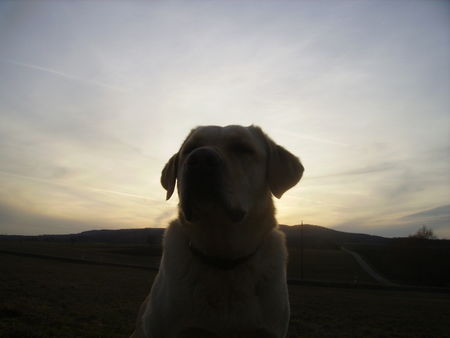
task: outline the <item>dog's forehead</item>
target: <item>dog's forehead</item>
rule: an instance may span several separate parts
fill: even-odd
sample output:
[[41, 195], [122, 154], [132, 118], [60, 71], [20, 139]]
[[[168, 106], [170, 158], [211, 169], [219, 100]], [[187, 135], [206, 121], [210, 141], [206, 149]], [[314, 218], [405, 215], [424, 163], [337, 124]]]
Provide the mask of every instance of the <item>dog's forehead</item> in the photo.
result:
[[225, 126], [227, 127], [213, 126], [204, 126], [198, 127], [192, 131], [187, 140], [188, 142], [192, 142], [206, 145], [209, 144], [224, 144], [236, 142], [255, 142], [255, 137], [251, 130], [251, 127], [246, 127], [235, 125]]

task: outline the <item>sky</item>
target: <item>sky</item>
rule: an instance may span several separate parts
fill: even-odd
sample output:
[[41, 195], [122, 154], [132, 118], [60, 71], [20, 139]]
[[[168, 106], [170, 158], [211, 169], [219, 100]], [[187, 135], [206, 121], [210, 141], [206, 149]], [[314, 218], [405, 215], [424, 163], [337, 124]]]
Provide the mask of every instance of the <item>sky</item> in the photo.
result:
[[259, 125], [275, 141], [299, 157], [306, 168], [303, 180], [276, 202], [278, 222], [290, 225], [304, 223], [321, 225], [339, 230], [389, 236], [407, 236], [427, 224], [439, 238], [450, 238], [450, 34], [450, 3], [445, 1], [263, 1], [1, 1], [0, 9], [0, 234], [58, 234], [108, 228], [165, 227], [176, 215], [177, 197], [165, 202], [165, 191], [160, 185], [160, 171], [193, 127], [201, 125]]

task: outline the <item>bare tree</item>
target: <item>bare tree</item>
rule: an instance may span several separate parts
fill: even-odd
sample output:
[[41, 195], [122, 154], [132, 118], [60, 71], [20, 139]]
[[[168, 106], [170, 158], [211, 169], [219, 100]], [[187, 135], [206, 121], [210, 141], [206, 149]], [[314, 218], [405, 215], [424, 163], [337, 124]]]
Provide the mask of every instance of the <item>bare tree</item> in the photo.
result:
[[408, 236], [412, 238], [423, 239], [437, 239], [437, 238], [434, 234], [432, 229], [427, 227], [426, 225], [423, 225], [415, 234]]

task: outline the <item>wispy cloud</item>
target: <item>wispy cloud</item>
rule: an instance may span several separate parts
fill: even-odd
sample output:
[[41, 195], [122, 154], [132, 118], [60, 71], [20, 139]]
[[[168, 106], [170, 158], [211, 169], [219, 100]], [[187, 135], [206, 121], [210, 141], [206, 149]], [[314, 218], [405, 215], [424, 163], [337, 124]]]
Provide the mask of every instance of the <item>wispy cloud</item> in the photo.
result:
[[[183, 0], [168, 3], [148, 2], [57, 2], [11, 3], [12, 13], [0, 19], [0, 77], [0, 171], [0, 198], [27, 210], [44, 212], [57, 217], [71, 217], [140, 226], [169, 220], [177, 201], [164, 202], [159, 176], [165, 161], [177, 149], [190, 128], [203, 124], [258, 124], [276, 141], [301, 158], [306, 168], [305, 178], [278, 203], [278, 221], [289, 224], [307, 216], [309, 222], [329, 226], [348, 224], [348, 230], [393, 235], [412, 233], [420, 217], [400, 218], [435, 206], [448, 205], [450, 180], [448, 93], [449, 83], [448, 4], [443, 2], [358, 2], [357, 7], [339, 2], [292, 2], [288, 7], [275, 1], [256, 8], [257, 1], [251, 1], [237, 13], [236, 6], [228, 2], [186, 4]], [[173, 26], [174, 17], [181, 24]]]
[[50, 179], [42, 178], [31, 176], [13, 173], [1, 170], [0, 171], [0, 175], [4, 175], [20, 179], [23, 179], [35, 182], [40, 183], [73, 189], [74, 190], [86, 190], [99, 193], [117, 195], [127, 197], [131, 197], [143, 200], [154, 203], [164, 203], [161, 201], [155, 200], [145, 196], [137, 194], [121, 191], [110, 189], [106, 189], [89, 186], [84, 185], [76, 186], [69, 184], [60, 182]]
[[308, 177], [308, 179], [317, 179], [330, 178], [344, 176], [357, 176], [378, 173], [383, 172], [391, 170], [398, 169], [398, 167], [393, 163], [389, 163], [385, 162], [387, 163], [382, 163], [374, 165], [357, 168], [351, 170], [340, 172], [335, 173], [327, 175], [317, 176]]
[[0, 221], [1, 227], [0, 234], [22, 234], [26, 235], [51, 234], [59, 234], [74, 233], [87, 230], [91, 230], [93, 226], [98, 227], [111, 227], [111, 224], [108, 224], [99, 219], [94, 225], [91, 221], [86, 221], [76, 218], [51, 216], [40, 214], [31, 210], [21, 208], [9, 203], [0, 200]]
[[153, 223], [157, 226], [161, 226], [161, 227], [168, 223], [171, 220], [176, 218], [177, 213], [177, 209], [175, 208], [170, 208], [172, 209], [162, 211], [161, 213], [154, 218]]
[[420, 212], [401, 217], [399, 221], [409, 226], [413, 229], [417, 229], [421, 225], [425, 225], [430, 228], [434, 230], [439, 237], [450, 238], [450, 204], [430, 209]]
[[96, 86], [122, 92], [129, 92], [130, 89], [108, 84], [101, 82], [95, 80], [82, 78], [74, 75], [63, 72], [57, 70], [28, 63], [21, 62], [10, 60], [5, 59], [1, 59], [0, 61], [8, 64], [37, 71], [45, 72], [56, 76], [64, 78], [69, 80], [83, 83], [89, 85]]
[[[432, 219], [436, 217], [445, 217], [449, 218], [450, 216], [450, 205], [444, 205], [446, 206], [442, 206], [430, 209], [420, 212], [404, 216], [400, 219], [407, 220], [424, 220], [430, 218]], [[449, 225], [450, 227], [450, 222]]]
[[342, 142], [337, 141], [332, 139], [320, 137], [315, 136], [302, 133], [294, 132], [286, 130], [276, 129], [278, 128], [272, 128], [272, 130], [278, 133], [290, 136], [290, 137], [303, 139], [309, 141], [321, 143], [343, 147], [347, 147], [350, 145], [349, 144]]
[[416, 232], [421, 226], [425, 225], [433, 230], [439, 238], [450, 238], [450, 205], [446, 205], [407, 215], [405, 216], [397, 217], [393, 215], [389, 216], [383, 216], [379, 214], [374, 214], [370, 217], [361, 217], [347, 220], [334, 227], [339, 230], [351, 232], [361, 232], [390, 237], [399, 237], [408, 236]]

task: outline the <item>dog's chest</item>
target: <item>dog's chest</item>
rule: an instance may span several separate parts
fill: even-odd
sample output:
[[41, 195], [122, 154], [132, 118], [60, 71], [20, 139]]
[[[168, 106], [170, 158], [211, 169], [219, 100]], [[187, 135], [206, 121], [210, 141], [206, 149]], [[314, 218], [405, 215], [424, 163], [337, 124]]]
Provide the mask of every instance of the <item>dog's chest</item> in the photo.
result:
[[228, 328], [232, 327], [237, 328], [260, 327], [263, 322], [260, 306], [262, 296], [259, 283], [262, 276], [249, 266], [245, 266], [231, 271], [225, 271], [214, 269], [205, 269], [199, 274], [195, 274], [191, 275], [184, 291], [183, 291], [186, 303], [189, 310], [184, 315], [188, 325], [205, 327], [212, 327], [217, 328], [224, 327]]

